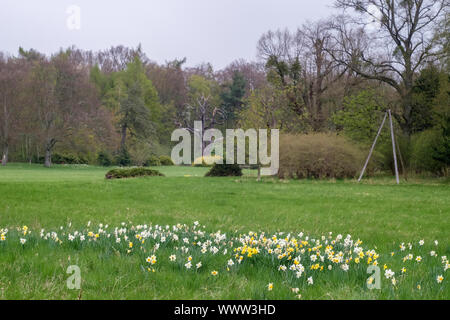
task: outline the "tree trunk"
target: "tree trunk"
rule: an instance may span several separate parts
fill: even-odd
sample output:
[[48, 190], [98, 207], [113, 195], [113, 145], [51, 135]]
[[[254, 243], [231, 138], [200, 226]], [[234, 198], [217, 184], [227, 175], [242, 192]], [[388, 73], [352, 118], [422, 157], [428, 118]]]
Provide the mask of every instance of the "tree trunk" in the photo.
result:
[[52, 150], [56, 142], [54, 139], [50, 139], [46, 144], [45, 149], [45, 155], [44, 166], [46, 167], [50, 167], [52, 164], [51, 156], [52, 152]]
[[2, 160], [2, 166], [6, 166], [6, 165], [8, 161], [8, 142], [9, 130], [8, 115], [6, 105], [6, 97], [5, 95], [4, 108], [4, 117], [3, 130], [4, 142]]
[[122, 125], [121, 132], [121, 148], [122, 150], [125, 149], [126, 145], [127, 126], [126, 125]]
[[45, 155], [45, 159], [44, 166], [47, 167], [51, 167], [51, 151], [50, 149], [46, 149]]
[[9, 150], [8, 145], [5, 145], [3, 150], [2, 165], [2, 166], [6, 166], [6, 165], [8, 161], [8, 152]]
[[414, 77], [414, 73], [412, 69], [412, 65], [411, 58], [412, 54], [409, 49], [407, 52], [407, 57], [405, 57], [405, 64], [404, 81], [403, 86], [404, 84], [404, 93], [402, 99], [403, 107], [403, 111], [404, 125], [402, 128], [403, 133], [409, 138], [413, 132], [412, 113], [413, 97]]

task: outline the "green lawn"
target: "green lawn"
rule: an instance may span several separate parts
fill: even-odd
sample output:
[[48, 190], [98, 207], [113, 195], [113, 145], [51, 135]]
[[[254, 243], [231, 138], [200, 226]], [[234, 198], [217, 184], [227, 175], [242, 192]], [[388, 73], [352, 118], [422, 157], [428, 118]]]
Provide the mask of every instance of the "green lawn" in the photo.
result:
[[[189, 224], [198, 221], [210, 232], [220, 231], [236, 234], [252, 231], [306, 233], [317, 236], [332, 234], [352, 235], [353, 239], [362, 239], [364, 247], [376, 249], [386, 261], [390, 261], [390, 252], [398, 249], [400, 243], [426, 241], [421, 254], [425, 257], [432, 248], [440, 255], [450, 256], [450, 185], [447, 180], [416, 180], [396, 186], [391, 178], [371, 179], [361, 184], [351, 181], [282, 181], [268, 177], [257, 183], [254, 172], [247, 170], [243, 178], [204, 178], [207, 168], [163, 167], [157, 168], [167, 176], [108, 181], [104, 178], [107, 168], [84, 166], [55, 166], [49, 169], [37, 165], [11, 164], [0, 168], [0, 228], [8, 227], [13, 238], [13, 227], [27, 225], [37, 238], [40, 228], [56, 230], [71, 223], [72, 228], [84, 228], [89, 220], [94, 225], [101, 223], [119, 227], [121, 223], [164, 225]], [[285, 279], [276, 271], [269, 271], [267, 263], [242, 265], [239, 272], [213, 277], [207, 272], [186, 275], [181, 264], [181, 270], [162, 266], [153, 273], [140, 268], [142, 255], [116, 254], [105, 247], [97, 248], [93, 246], [80, 250], [67, 246], [55, 247], [45, 244], [32, 246], [28, 246], [0, 244], [0, 298], [77, 298], [81, 292], [67, 289], [65, 283], [67, 265], [79, 264], [83, 274], [81, 298], [150, 299], [173, 299], [225, 298], [236, 299], [293, 298], [289, 286], [293, 280]], [[441, 267], [427, 258], [402, 289], [384, 288], [380, 290], [366, 290], [364, 281], [367, 277], [364, 268], [359, 271], [357, 279], [346, 279], [334, 274], [337, 279], [312, 286], [298, 284], [303, 298], [325, 299], [356, 298], [450, 298], [447, 279], [440, 285], [435, 284], [435, 273], [446, 275], [438, 270], [425, 276], [429, 269]], [[223, 257], [210, 261], [210, 267], [221, 268], [227, 260]], [[175, 247], [167, 247], [161, 253], [165, 260]], [[416, 283], [429, 284], [427, 289], [416, 290]], [[267, 291], [267, 282], [274, 282], [274, 291]], [[398, 269], [402, 267], [401, 262], [391, 262]], [[439, 240], [439, 245], [434, 247], [433, 240]]]

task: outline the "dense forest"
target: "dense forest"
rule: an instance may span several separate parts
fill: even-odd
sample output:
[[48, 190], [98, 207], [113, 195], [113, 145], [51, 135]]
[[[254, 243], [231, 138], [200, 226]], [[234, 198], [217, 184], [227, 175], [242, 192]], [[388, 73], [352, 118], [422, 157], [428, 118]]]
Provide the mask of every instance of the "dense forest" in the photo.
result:
[[[192, 128], [194, 120], [201, 120], [206, 128], [275, 128], [286, 134], [299, 134], [331, 133], [344, 136], [367, 152], [387, 109], [392, 109], [403, 170], [447, 175], [450, 162], [450, 21], [449, 1], [419, 0], [411, 1], [338, 0], [336, 4], [348, 14], [304, 24], [294, 31], [281, 29], [265, 32], [256, 44], [258, 54], [255, 61], [237, 60], [221, 70], [215, 70], [209, 63], [187, 68], [185, 58], [160, 64], [153, 62], [139, 46], [132, 48], [118, 46], [97, 52], [81, 50], [75, 47], [66, 48], [49, 56], [32, 49], [19, 48], [17, 55], [0, 54], [0, 142], [3, 166], [12, 161], [42, 163], [46, 166], [56, 163], [143, 165], [153, 156], [170, 155], [172, 131], [177, 128]], [[389, 131], [382, 133], [377, 159], [380, 169], [389, 170], [392, 165]]]

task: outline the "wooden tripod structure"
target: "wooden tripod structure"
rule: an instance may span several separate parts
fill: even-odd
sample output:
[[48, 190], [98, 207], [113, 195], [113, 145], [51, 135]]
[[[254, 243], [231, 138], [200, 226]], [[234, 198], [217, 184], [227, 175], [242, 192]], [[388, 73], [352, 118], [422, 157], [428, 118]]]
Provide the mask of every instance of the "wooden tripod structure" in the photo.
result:
[[358, 181], [359, 183], [362, 179], [364, 174], [373, 152], [376, 145], [378, 139], [385, 124], [387, 117], [389, 116], [390, 127], [392, 143], [394, 160], [395, 172], [397, 185], [398, 184], [400, 183], [399, 178], [398, 166], [397, 161], [396, 147], [394, 133], [392, 117], [391, 111], [390, 109], [386, 111], [386, 112], [381, 125], [371, 148], [367, 159], [359, 177]]

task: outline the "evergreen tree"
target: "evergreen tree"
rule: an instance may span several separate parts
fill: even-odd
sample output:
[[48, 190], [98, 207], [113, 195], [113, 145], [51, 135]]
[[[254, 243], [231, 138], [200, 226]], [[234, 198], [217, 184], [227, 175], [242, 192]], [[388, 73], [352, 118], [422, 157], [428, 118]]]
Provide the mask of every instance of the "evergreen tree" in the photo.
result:
[[246, 91], [246, 80], [240, 72], [234, 72], [231, 84], [226, 85], [225, 90], [221, 93], [221, 98], [223, 102], [222, 107], [224, 114], [223, 116], [225, 121], [226, 127], [228, 127], [235, 123], [238, 117], [238, 114], [242, 111], [243, 103], [243, 99], [245, 95]]

